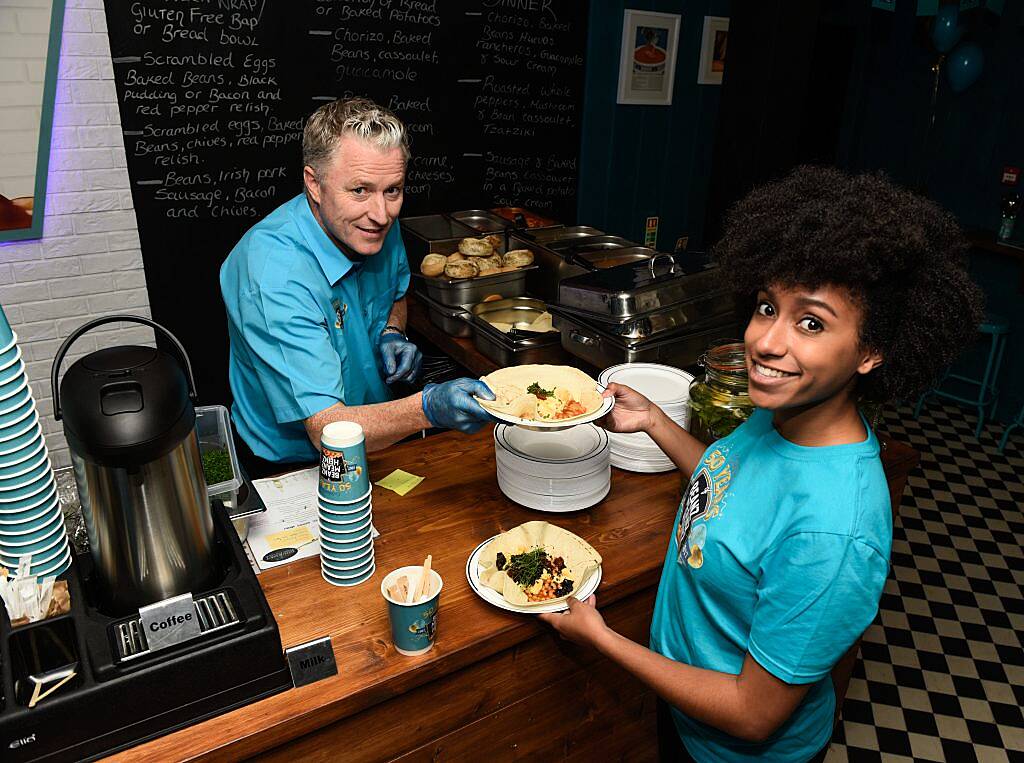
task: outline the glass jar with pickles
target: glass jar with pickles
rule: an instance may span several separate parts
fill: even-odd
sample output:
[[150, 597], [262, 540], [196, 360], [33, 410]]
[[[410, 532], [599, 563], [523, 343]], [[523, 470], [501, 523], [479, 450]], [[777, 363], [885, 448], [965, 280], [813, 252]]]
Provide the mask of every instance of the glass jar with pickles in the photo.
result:
[[706, 371], [704, 379], [692, 382], [689, 389], [690, 419], [690, 432], [701, 441], [708, 444], [729, 434], [749, 417], [754, 408], [748, 393], [748, 375], [743, 342], [730, 341], [712, 345], [699, 361]]

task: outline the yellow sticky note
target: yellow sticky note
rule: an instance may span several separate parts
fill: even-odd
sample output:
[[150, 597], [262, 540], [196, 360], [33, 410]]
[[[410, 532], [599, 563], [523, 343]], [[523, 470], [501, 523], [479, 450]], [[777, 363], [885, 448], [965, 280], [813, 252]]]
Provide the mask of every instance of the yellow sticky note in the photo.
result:
[[315, 539], [307, 525], [301, 526], [277, 532], [266, 536], [266, 541], [271, 550], [276, 550], [282, 548], [297, 548]]
[[399, 469], [394, 471], [386, 477], [374, 484], [393, 491], [402, 496], [406, 494], [423, 481], [424, 477], [418, 476]]

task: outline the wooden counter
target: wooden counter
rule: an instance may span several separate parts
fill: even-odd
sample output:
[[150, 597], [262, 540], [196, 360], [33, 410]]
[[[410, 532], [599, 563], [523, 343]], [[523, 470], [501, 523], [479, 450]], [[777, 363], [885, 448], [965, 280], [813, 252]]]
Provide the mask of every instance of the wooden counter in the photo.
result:
[[[497, 488], [491, 428], [472, 436], [448, 433], [394, 447], [369, 457], [373, 477], [381, 477], [398, 467], [427, 478], [405, 498], [381, 488], [374, 488], [374, 523], [382, 535], [375, 542], [377, 572], [370, 581], [354, 588], [335, 588], [321, 579], [318, 558], [302, 560], [259, 575], [286, 647], [331, 635], [340, 675], [277, 695], [121, 753], [113, 760], [136, 761], [203, 759], [234, 760], [260, 755], [267, 760], [322, 760], [375, 761], [400, 757], [461, 759], [486, 748], [490, 761], [536, 754], [539, 760], [601, 756], [629, 752], [633, 759], [654, 759], [654, 697], [635, 681], [588, 652], [561, 641], [533, 617], [511, 614], [486, 604], [469, 589], [464, 570], [469, 554], [480, 541], [530, 519], [549, 519], [589, 540], [603, 555], [603, 579], [597, 594], [602, 611], [614, 627], [638, 640], [646, 641], [655, 590], [681, 488], [679, 474], [643, 475], [613, 470], [611, 494], [594, 509], [566, 516], [526, 510], [505, 498]], [[428, 552], [443, 580], [436, 647], [424, 656], [406, 657], [393, 651], [380, 581], [389, 569], [421, 562]]]
[[[337, 676], [269, 698], [123, 752], [111, 759], [120, 761], [261, 759], [270, 761], [509, 760], [530, 757], [540, 760], [656, 760], [654, 696], [633, 678], [591, 652], [561, 641], [533, 617], [508, 613], [484, 603], [469, 588], [464, 571], [467, 558], [480, 541], [530, 519], [549, 519], [589, 540], [603, 555], [603, 578], [596, 596], [609, 625], [635, 640], [646, 642], [654, 596], [681, 488], [678, 472], [648, 476], [613, 469], [611, 494], [594, 509], [561, 516], [531, 511], [510, 502], [497, 489], [491, 428], [472, 436], [448, 433], [398, 446], [370, 457], [372, 475], [379, 478], [398, 467], [427, 478], [405, 498], [381, 488], [374, 488], [374, 522], [382, 536], [375, 541], [377, 572], [371, 580], [355, 588], [337, 588], [322, 581], [316, 557], [264, 572], [260, 577], [286, 648], [330, 634], [339, 668]], [[420, 657], [404, 657], [393, 650], [380, 582], [387, 570], [421, 561], [430, 552], [443, 581], [436, 648]], [[890, 442], [883, 452], [894, 500], [898, 501], [916, 454], [904, 445]]]

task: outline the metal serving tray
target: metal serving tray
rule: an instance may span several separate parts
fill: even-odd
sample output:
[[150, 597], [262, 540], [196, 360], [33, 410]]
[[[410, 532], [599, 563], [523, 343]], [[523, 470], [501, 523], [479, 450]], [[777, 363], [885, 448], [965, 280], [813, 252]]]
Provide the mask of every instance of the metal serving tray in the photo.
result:
[[473, 209], [454, 212], [447, 215], [452, 219], [481, 233], [492, 233], [501, 232], [508, 228], [515, 227], [513, 222], [484, 209]]
[[465, 237], [474, 237], [479, 235], [477, 231], [447, 217], [442, 215], [426, 215], [399, 219], [399, 225], [411, 270], [416, 271], [424, 257], [432, 251], [433, 242], [439, 241], [458, 240]]
[[[536, 269], [536, 265], [520, 268], [515, 271], [470, 279], [451, 279], [444, 276], [427, 277], [418, 272], [422, 257], [414, 263], [410, 257], [410, 267], [417, 291], [425, 294], [439, 304], [452, 307], [482, 302], [485, 297], [496, 294], [506, 297], [521, 296], [527, 292], [527, 276], [530, 271]], [[457, 251], [463, 237], [450, 239], [433, 241], [430, 248], [431, 252], [448, 255]], [[503, 254], [508, 250], [503, 242], [496, 247], [496, 251]], [[470, 237], [484, 238], [478, 234]]]
[[630, 247], [638, 247], [637, 243], [618, 236], [602, 235], [556, 240], [544, 245], [567, 258], [581, 253], [625, 248]]
[[707, 265], [706, 257], [699, 253], [688, 252], [680, 255], [660, 254], [652, 259], [636, 264], [628, 264], [571, 277], [560, 282], [558, 304], [567, 309], [602, 316], [607, 320], [638, 317], [683, 302], [704, 296], [717, 289], [717, 270]]
[[550, 310], [555, 319], [553, 324], [560, 329], [562, 316], [586, 326], [591, 326], [610, 336], [618, 337], [623, 341], [639, 341], [656, 337], [664, 338], [669, 335], [687, 330], [692, 326], [716, 318], [725, 318], [736, 314], [736, 297], [728, 291], [710, 291], [705, 295], [639, 316], [610, 319], [606, 316], [572, 310], [554, 305]]
[[485, 325], [495, 330], [500, 330], [493, 326], [493, 321], [511, 324], [515, 333], [510, 334], [514, 338], [520, 336], [530, 337], [554, 332], [535, 332], [529, 331], [529, 326], [544, 313], [548, 311], [547, 306], [543, 301], [527, 296], [480, 303], [471, 307], [469, 311], [473, 325]]
[[[531, 210], [518, 207], [496, 207], [489, 211], [505, 219], [517, 230], [536, 230], [558, 228], [563, 227], [561, 223], [550, 218], [545, 217]], [[522, 215], [522, 220], [516, 218]], [[531, 219], [535, 224], [530, 224]]]
[[612, 248], [577, 253], [572, 256], [572, 261], [590, 270], [597, 270], [611, 268], [619, 265], [647, 261], [660, 254], [657, 250], [648, 247], [636, 246], [630, 247]]
[[537, 266], [529, 266], [515, 271], [468, 279], [451, 279], [443, 277], [428, 277], [418, 273], [412, 274], [419, 291], [442, 305], [453, 307], [482, 302], [487, 296], [498, 294], [504, 298], [521, 296], [526, 293], [527, 276], [530, 271], [535, 270]]
[[429, 321], [449, 335], [454, 337], [465, 338], [472, 336], [472, 327], [469, 321], [468, 305], [451, 306], [442, 304], [421, 293], [417, 293], [416, 297], [422, 301], [427, 308]]
[[604, 231], [588, 226], [569, 226], [551, 229], [534, 229], [519, 231], [518, 235], [541, 244], [545, 244], [556, 241], [604, 235]]
[[715, 319], [693, 326], [690, 330], [662, 338], [643, 341], [632, 341], [608, 334], [578, 319], [570, 314], [552, 307], [551, 312], [559, 318], [561, 346], [566, 351], [598, 368], [604, 368], [621, 363], [652, 362], [681, 367], [695, 363], [714, 341], [723, 337], [735, 335], [737, 324], [735, 318]]
[[559, 333], [555, 331], [539, 334], [534, 332], [515, 330], [506, 334], [488, 323], [483, 316], [501, 314], [507, 317], [517, 317], [514, 313], [521, 312], [531, 316], [526, 319], [504, 323], [529, 323], [548, 308], [541, 300], [528, 297], [521, 297], [517, 299], [506, 299], [474, 305], [470, 310], [469, 319], [473, 326], [473, 344], [480, 352], [500, 366], [520, 366], [533, 363], [561, 364], [565, 358]]

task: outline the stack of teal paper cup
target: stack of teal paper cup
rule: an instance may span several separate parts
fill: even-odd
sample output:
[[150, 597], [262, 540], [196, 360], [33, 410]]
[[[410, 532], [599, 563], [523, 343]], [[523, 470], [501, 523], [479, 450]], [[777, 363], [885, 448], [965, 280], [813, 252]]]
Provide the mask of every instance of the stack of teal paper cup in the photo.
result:
[[368, 580], [374, 575], [375, 565], [372, 532], [372, 484], [369, 478], [363, 429], [357, 422], [339, 421], [326, 424], [321, 436], [321, 460], [318, 491], [318, 521], [322, 577], [335, 586], [355, 586]]
[[30, 574], [39, 577], [56, 576], [68, 569], [72, 558], [51, 463], [17, 339], [0, 308], [0, 566], [14, 572], [25, 557], [30, 557]]

